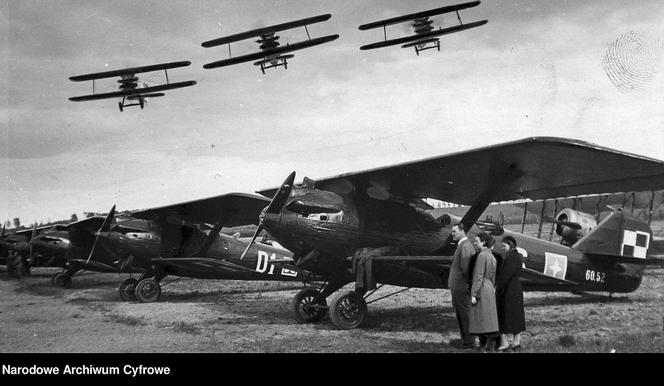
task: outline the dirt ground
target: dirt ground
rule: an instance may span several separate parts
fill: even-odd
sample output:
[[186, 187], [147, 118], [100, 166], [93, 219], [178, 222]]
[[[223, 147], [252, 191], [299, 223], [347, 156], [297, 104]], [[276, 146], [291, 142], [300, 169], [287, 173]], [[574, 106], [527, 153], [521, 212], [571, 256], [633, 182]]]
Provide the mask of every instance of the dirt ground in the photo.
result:
[[[316, 325], [299, 325], [290, 317], [289, 302], [302, 285], [273, 282], [254, 282], [183, 279], [165, 286], [159, 302], [147, 304], [122, 302], [117, 292], [117, 285], [126, 275], [83, 273], [74, 277], [72, 289], [52, 288], [49, 278], [58, 270], [45, 268], [34, 269], [32, 276], [20, 280], [8, 278], [4, 267], [0, 267], [0, 352], [325, 352], [456, 352], [450, 343], [458, 337], [449, 291], [414, 289], [369, 305], [370, 315], [364, 328], [348, 331], [335, 330], [328, 318]], [[525, 293], [525, 303], [528, 330], [523, 339], [524, 352], [644, 352], [664, 352], [664, 268], [648, 269], [641, 287], [636, 292], [611, 299], [604, 295], [574, 295], [567, 293]], [[385, 286], [374, 298], [399, 288]]]

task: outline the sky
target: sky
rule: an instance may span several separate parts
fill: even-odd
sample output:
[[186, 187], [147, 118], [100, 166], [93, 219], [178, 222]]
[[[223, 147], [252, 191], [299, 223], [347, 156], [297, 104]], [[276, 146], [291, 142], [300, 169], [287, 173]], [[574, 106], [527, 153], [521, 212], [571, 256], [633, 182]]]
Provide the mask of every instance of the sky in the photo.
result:
[[[416, 56], [413, 50], [396, 47], [360, 52], [359, 46], [383, 39], [381, 30], [358, 31], [359, 24], [456, 3], [445, 1], [200, 0], [196, 1], [4, 0], [0, 2], [0, 88], [0, 170], [0, 220], [20, 218], [22, 223], [70, 218], [71, 213], [106, 212], [116, 203], [121, 210], [153, 207], [232, 192], [249, 192], [278, 185], [292, 171], [314, 179], [535, 136], [567, 137], [664, 160], [664, 6], [660, 0], [615, 1], [484, 0], [480, 6], [460, 12], [463, 22], [488, 19], [485, 26], [441, 37], [441, 53], [431, 49]], [[220, 36], [325, 13], [333, 14], [329, 21], [308, 27], [312, 37], [338, 33], [339, 40], [295, 53], [287, 69], [268, 70], [266, 76], [250, 63], [205, 71], [201, 65], [228, 57], [227, 47], [203, 48], [200, 43]], [[67, 98], [90, 93], [91, 84], [68, 81], [74, 75], [180, 60], [191, 60], [192, 66], [168, 72], [171, 81], [197, 80], [195, 87], [171, 91], [164, 97], [149, 101], [146, 109], [128, 108], [121, 114], [115, 100], [74, 103]], [[306, 39], [306, 32], [301, 28], [278, 33], [282, 44]], [[255, 52], [258, 45], [251, 40], [233, 44], [233, 55]], [[387, 27], [388, 37], [404, 36], [412, 32], [407, 24]], [[436, 25], [449, 26], [457, 23], [455, 14], [435, 17]], [[142, 74], [140, 82], [163, 83], [162, 73]], [[116, 79], [96, 82], [97, 90], [114, 91]], [[638, 80], [632, 88], [623, 87], [631, 76]]]

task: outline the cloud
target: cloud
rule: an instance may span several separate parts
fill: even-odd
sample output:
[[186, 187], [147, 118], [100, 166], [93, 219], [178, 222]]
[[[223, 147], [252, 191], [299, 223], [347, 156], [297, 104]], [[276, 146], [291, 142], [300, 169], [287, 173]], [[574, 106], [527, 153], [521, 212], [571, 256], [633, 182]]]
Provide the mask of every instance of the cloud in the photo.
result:
[[[361, 52], [358, 46], [382, 39], [380, 31], [358, 31], [359, 24], [414, 11], [412, 4], [395, 0], [357, 3], [317, 1], [168, 1], [69, 1], [9, 2], [9, 65], [0, 69], [0, 80], [7, 79], [8, 99], [0, 111], [0, 167], [8, 181], [0, 196], [7, 205], [0, 212], [29, 221], [65, 216], [84, 210], [105, 210], [114, 203], [129, 208], [152, 206], [231, 191], [253, 190], [278, 184], [292, 169], [313, 178], [422, 158], [535, 135], [567, 136], [662, 159], [662, 81], [629, 96], [616, 91], [600, 66], [606, 45], [628, 30], [641, 30], [657, 35], [663, 12], [656, 1], [627, 4], [620, 2], [483, 1], [480, 6], [462, 13], [463, 21], [490, 19], [486, 26], [441, 38], [441, 52], [426, 52], [418, 57], [411, 50], [391, 49]], [[338, 32], [342, 37], [330, 44], [297, 52], [287, 71], [279, 69], [264, 75], [250, 64], [203, 71], [202, 64], [228, 56], [226, 47], [203, 49], [200, 42], [255, 27], [328, 12], [333, 14], [331, 21], [311, 26], [312, 37]], [[145, 110], [131, 108], [120, 114], [115, 100], [73, 104], [66, 98], [89, 92], [90, 85], [69, 82], [70, 75], [173, 60], [192, 60], [192, 66], [170, 72], [171, 80], [198, 80], [198, 84], [150, 102]], [[284, 41], [294, 41], [307, 35], [301, 29], [280, 33]], [[256, 50], [253, 41], [232, 46], [234, 54]], [[439, 1], [418, 2], [417, 10], [438, 7]], [[114, 89], [114, 79], [96, 84], [101, 89]], [[141, 77], [152, 82], [161, 82], [161, 73]], [[407, 32], [396, 27], [387, 31], [395, 36]]]

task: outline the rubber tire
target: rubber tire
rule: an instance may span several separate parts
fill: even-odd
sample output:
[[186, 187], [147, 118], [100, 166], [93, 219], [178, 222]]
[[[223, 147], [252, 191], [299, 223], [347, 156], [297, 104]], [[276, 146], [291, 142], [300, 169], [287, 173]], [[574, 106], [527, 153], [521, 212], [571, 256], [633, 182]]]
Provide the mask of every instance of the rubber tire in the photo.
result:
[[136, 297], [135, 293], [136, 291], [136, 287], [139, 282], [136, 278], [129, 278], [122, 281], [119, 286], [118, 291], [121, 299], [125, 301], [136, 301]]
[[138, 301], [143, 303], [147, 303], [156, 301], [159, 297], [161, 293], [161, 288], [159, 283], [155, 280], [151, 278], [147, 278], [140, 281], [137, 285], [135, 291], [135, 295]]
[[[313, 312], [308, 313], [301, 307], [304, 300], [305, 304], [310, 304], [319, 293], [318, 289], [312, 288], [305, 288], [298, 292], [292, 300], [291, 303], [291, 310], [294, 318], [299, 324], [316, 323], [325, 317], [328, 311], [327, 309], [321, 309], [319, 308], [311, 310]], [[324, 298], [319, 304], [327, 307], [327, 303]]]
[[55, 274], [51, 277], [51, 284], [52, 286], [56, 286], [55, 281], [56, 276], [59, 275], [59, 274], [65, 272], [63, 271], [61, 272], [59, 272]]
[[[354, 291], [348, 291], [341, 293], [334, 298], [329, 309], [330, 318], [334, 326], [339, 329], [346, 330], [357, 328], [361, 326], [366, 319], [368, 312], [368, 308], [366, 302], [363, 297]], [[350, 308], [354, 308], [350, 312], [357, 314], [350, 318], [346, 315]]]
[[56, 287], [58, 287], [66, 289], [70, 288], [72, 284], [72, 280], [70, 275], [65, 272], [63, 272], [56, 274], [55, 277], [54, 276], [53, 281]]

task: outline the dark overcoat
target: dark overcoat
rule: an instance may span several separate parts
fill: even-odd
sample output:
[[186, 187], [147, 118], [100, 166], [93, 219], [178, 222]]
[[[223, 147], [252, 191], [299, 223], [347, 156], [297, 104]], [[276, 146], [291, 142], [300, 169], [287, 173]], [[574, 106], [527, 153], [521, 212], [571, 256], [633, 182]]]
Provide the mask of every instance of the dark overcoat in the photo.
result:
[[511, 249], [504, 257], [501, 265], [498, 270], [496, 278], [496, 294], [498, 318], [501, 333], [510, 334], [515, 334], [526, 330], [525, 321], [525, 316], [523, 302], [523, 290], [519, 279], [522, 265], [522, 261], [521, 254], [515, 249]]

